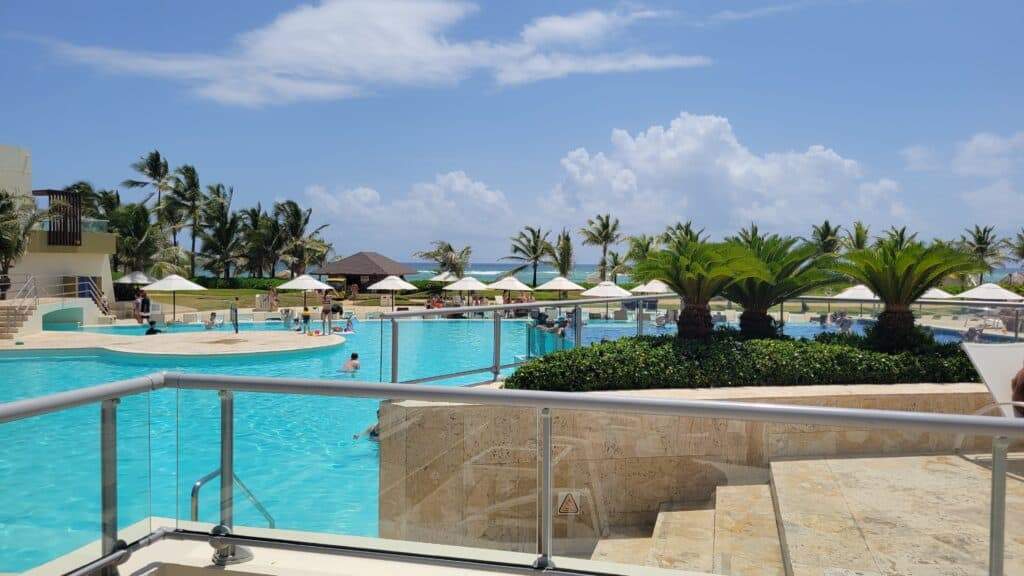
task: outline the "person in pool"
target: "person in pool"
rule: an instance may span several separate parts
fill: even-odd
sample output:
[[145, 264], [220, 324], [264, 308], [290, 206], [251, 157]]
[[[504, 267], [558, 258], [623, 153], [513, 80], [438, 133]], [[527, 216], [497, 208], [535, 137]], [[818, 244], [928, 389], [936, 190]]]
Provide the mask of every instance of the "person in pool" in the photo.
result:
[[156, 335], [162, 333], [162, 331], [156, 328], [156, 321], [151, 320], [148, 324], [148, 328], [145, 333], [145, 335]]
[[348, 373], [354, 373], [359, 370], [360, 366], [359, 355], [354, 351], [351, 355], [349, 360], [345, 362], [342, 368], [342, 371]]
[[215, 311], [211, 312], [208, 321], [204, 322], [204, 329], [209, 330], [216, 328], [217, 316]]

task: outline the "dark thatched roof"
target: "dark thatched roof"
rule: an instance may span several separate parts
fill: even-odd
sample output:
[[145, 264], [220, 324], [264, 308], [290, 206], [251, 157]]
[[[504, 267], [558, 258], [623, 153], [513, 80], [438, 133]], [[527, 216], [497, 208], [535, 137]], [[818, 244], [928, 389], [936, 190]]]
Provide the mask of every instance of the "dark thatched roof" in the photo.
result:
[[416, 274], [416, 270], [375, 252], [359, 252], [350, 256], [327, 263], [320, 271], [329, 276], [360, 275], [399, 275], [397, 276]]

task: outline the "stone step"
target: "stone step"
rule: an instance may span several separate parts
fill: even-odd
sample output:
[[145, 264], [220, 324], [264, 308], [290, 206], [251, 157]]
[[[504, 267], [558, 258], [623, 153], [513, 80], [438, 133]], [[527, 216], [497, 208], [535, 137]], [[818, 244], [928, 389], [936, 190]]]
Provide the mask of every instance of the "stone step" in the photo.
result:
[[827, 574], [862, 574], [875, 575], [881, 573], [855, 518], [849, 508], [826, 460], [775, 462], [770, 463], [770, 475], [776, 508], [776, 514], [779, 519], [783, 556], [788, 574], [795, 576], [823, 576]]
[[614, 530], [607, 535], [601, 537], [591, 555], [591, 560], [634, 565], [645, 565], [651, 550], [652, 540], [650, 532], [641, 528], [622, 528]]
[[703, 503], [662, 503], [652, 535], [652, 546], [646, 563], [650, 566], [707, 573], [711, 572], [713, 564], [715, 527], [715, 511], [710, 500]]
[[716, 488], [714, 511], [714, 573], [732, 576], [762, 575], [767, 576], [785, 576], [785, 570], [772, 493], [770, 485], [750, 485], [746, 486], [720, 486]]

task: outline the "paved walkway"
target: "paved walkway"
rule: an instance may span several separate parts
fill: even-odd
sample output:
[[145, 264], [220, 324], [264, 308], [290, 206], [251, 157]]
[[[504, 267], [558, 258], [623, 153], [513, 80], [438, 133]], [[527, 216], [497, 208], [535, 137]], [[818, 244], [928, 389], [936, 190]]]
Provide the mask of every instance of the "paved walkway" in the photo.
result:
[[0, 350], [21, 349], [102, 349], [124, 353], [162, 355], [226, 355], [283, 352], [326, 348], [343, 344], [346, 340], [339, 335], [319, 336], [309, 336], [281, 330], [269, 331], [245, 331], [237, 334], [219, 330], [214, 332], [198, 332], [168, 333], [150, 336], [133, 336], [83, 332], [44, 332], [19, 339], [22, 345], [16, 345], [14, 341], [0, 341]]

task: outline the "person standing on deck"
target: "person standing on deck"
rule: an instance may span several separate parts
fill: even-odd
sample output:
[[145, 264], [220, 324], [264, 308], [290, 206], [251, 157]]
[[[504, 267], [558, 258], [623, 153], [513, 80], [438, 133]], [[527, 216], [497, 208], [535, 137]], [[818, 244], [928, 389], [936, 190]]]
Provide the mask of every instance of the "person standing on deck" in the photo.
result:
[[333, 317], [332, 300], [329, 291], [325, 290], [323, 293], [321, 307], [321, 331], [322, 335], [327, 335], [331, 334]]
[[229, 311], [229, 318], [234, 330], [234, 334], [238, 334], [239, 330], [238, 310], [239, 298], [237, 295], [231, 303]]

